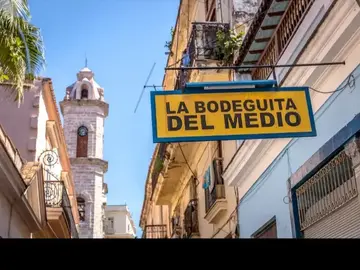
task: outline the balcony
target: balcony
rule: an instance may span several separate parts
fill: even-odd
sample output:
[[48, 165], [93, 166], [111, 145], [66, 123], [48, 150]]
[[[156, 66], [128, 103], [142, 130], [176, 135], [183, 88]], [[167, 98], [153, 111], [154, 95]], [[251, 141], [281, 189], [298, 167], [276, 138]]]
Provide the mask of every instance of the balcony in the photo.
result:
[[[216, 63], [222, 60], [224, 56], [217, 49], [217, 34], [220, 30], [226, 33], [230, 31], [230, 26], [228, 23], [208, 22], [193, 22], [192, 30], [187, 47], [188, 58], [183, 55], [183, 63], [183, 66], [190, 66], [190, 67], [202, 64], [207, 64]], [[183, 87], [186, 82], [190, 81], [192, 71], [188, 70], [190, 71], [178, 72], [176, 80], [175, 89], [179, 89]]]
[[[199, 143], [181, 143], [181, 150], [178, 144], [169, 144], [165, 153], [165, 158], [163, 164], [162, 169], [160, 174], [153, 174], [158, 177], [152, 179], [153, 188], [152, 199], [156, 205], [167, 205], [171, 204], [179, 189], [184, 183], [180, 180], [182, 176], [188, 169], [188, 168], [184, 160], [184, 155], [186, 158], [186, 160], [192, 160], [201, 150], [199, 149], [200, 145]], [[153, 171], [156, 167], [154, 166]]]
[[190, 60], [190, 66], [194, 65], [196, 61], [211, 60], [215, 60], [217, 61], [222, 60], [222, 55], [218, 54], [216, 47], [217, 35], [218, 31], [228, 32], [230, 29], [230, 25], [226, 23], [208, 22], [195, 22], [194, 21], [190, 38], [188, 45], [188, 49]]
[[185, 211], [184, 216], [184, 225], [185, 229], [186, 237], [189, 238], [199, 237], [199, 232], [198, 213], [198, 199], [194, 199], [189, 202], [189, 203]]
[[171, 238], [181, 238], [182, 234], [182, 229], [180, 221], [181, 219], [179, 214], [175, 214], [171, 219]]
[[58, 238], [78, 238], [78, 234], [74, 219], [72, 213], [70, 201], [63, 181], [44, 181], [45, 201], [47, 214], [47, 218], [50, 225]]
[[166, 143], [162, 143], [159, 145], [159, 149], [157, 155], [155, 159], [154, 167], [151, 174], [152, 192], [152, 196], [153, 196], [156, 186], [158, 182], [159, 176], [162, 171], [164, 167], [164, 162], [167, 156], [166, 147], [167, 149], [167, 145]]
[[142, 238], [149, 239], [160, 239], [167, 238], [167, 229], [166, 225], [146, 225], [144, 230], [143, 233]]
[[[299, 1], [295, 0], [284, 0], [282, 1], [270, 0], [263, 2], [258, 11], [245, 39], [237, 60], [235, 64], [266, 65], [276, 65], [304, 18], [314, 2], [313, 0], [303, 0]], [[252, 78], [255, 80], [266, 80], [273, 73], [271, 68], [252, 69]]]
[[206, 212], [205, 219], [210, 223], [216, 223], [219, 218], [226, 212], [227, 208], [227, 202], [225, 198], [225, 188], [223, 184], [215, 184], [214, 188], [210, 191], [206, 190], [205, 199]]

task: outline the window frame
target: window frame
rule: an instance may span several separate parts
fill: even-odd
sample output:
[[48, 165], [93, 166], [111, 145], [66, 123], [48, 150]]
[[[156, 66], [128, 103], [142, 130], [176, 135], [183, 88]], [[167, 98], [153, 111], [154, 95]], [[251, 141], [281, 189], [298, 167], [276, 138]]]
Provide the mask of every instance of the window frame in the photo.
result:
[[[85, 222], [86, 220], [86, 202], [84, 198], [80, 196], [79, 195], [76, 199], [78, 208], [79, 218], [80, 222]], [[83, 207], [83, 210], [80, 209], [80, 205], [84, 206]], [[83, 215], [81, 215], [81, 212], [83, 212]]]
[[[82, 157], [88, 157], [88, 148], [89, 132], [87, 127], [83, 125], [81, 125], [77, 130], [77, 135], [76, 152], [76, 156], [77, 158]], [[80, 135], [80, 129], [81, 129], [84, 128], [86, 129], [86, 134], [84, 135]]]

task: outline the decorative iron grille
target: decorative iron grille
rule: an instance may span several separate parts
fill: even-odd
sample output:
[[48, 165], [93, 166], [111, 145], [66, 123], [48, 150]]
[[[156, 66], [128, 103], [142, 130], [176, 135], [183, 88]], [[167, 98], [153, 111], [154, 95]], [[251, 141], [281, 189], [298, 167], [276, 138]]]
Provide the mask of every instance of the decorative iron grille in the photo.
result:
[[[190, 36], [186, 50], [185, 49], [186, 54], [181, 55], [183, 60], [181, 65], [186, 67], [189, 66], [191, 67], [194, 66], [196, 60], [222, 60], [223, 56], [218, 54], [216, 50], [217, 32], [219, 31], [230, 32], [230, 24], [226, 23], [210, 22], [193, 22], [192, 30]], [[191, 72], [190, 70], [180, 70], [177, 74], [175, 85], [175, 89], [180, 89], [184, 88], [186, 83], [190, 80]], [[187, 57], [185, 57], [187, 53]]]
[[230, 26], [228, 23], [206, 22], [194, 22], [193, 25], [188, 47], [188, 51], [190, 58], [190, 66], [192, 66], [195, 60], [204, 60], [208, 59], [217, 60], [221, 60], [222, 56], [217, 54], [216, 51], [217, 31], [222, 31], [227, 32], [230, 30]]
[[206, 196], [205, 200], [206, 204], [206, 211], [207, 213], [214, 204], [215, 204], [218, 199], [224, 199], [225, 197], [225, 190], [224, 185], [220, 184], [216, 184], [212, 190], [207, 192], [206, 191]]
[[192, 201], [191, 199], [185, 211], [184, 216], [184, 223], [186, 235], [186, 237], [190, 238], [193, 234], [195, 234], [199, 233], [198, 218], [198, 201], [197, 199], [193, 199]]
[[72, 238], [78, 238], [78, 234], [73, 217], [71, 209], [71, 204], [63, 181], [46, 181], [44, 182], [45, 188], [45, 199], [46, 207], [62, 207], [63, 209], [68, 222]]
[[167, 238], [167, 230], [166, 225], [147, 225], [146, 224], [145, 229], [143, 232], [143, 237], [141, 238], [152, 239], [156, 239]]
[[345, 150], [342, 150], [313, 176], [296, 190], [296, 194], [299, 218], [300, 222], [300, 229], [303, 230], [335, 211], [353, 198], [357, 196], [358, 192], [357, 190], [356, 181], [351, 159], [350, 157], [346, 155]]

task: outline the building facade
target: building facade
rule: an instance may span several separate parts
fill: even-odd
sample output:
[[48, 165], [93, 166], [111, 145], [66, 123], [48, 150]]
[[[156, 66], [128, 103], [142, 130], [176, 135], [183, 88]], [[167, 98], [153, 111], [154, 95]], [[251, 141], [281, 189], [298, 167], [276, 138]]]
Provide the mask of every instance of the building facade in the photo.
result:
[[0, 224], [0, 238], [32, 238], [34, 234], [44, 231], [46, 224], [46, 211], [44, 195], [44, 183], [42, 169], [40, 164], [32, 162], [26, 163], [21, 157], [19, 152], [0, 125], [0, 203], [1, 207], [0, 213], [1, 217]]
[[[145, 195], [141, 217], [140, 225], [143, 230], [143, 238], [234, 238], [238, 234], [236, 206], [237, 188], [226, 186], [221, 175], [229, 162], [224, 153], [224, 146], [236, 152], [237, 141], [231, 141], [232, 145], [226, 144], [220, 141], [213, 142], [162, 143], [156, 146], [149, 169], [145, 189]], [[180, 4], [168, 59], [167, 66], [190, 66], [194, 67], [199, 66], [214, 67], [213, 70], [191, 70], [186, 71], [170, 70], [166, 71], [163, 82], [163, 87], [165, 91], [183, 88], [186, 82], [200, 82], [233, 81], [233, 72], [229, 70], [216, 70], [216, 66], [229, 64], [234, 56], [225, 57], [224, 48], [217, 41], [217, 34], [222, 32], [226, 35], [234, 28], [241, 41], [240, 32], [246, 30], [244, 18], [235, 20], [233, 10], [234, 5], [241, 1], [218, 0], [200, 1], [182, 0]], [[257, 8], [257, 1], [250, 1], [252, 5], [249, 9], [253, 13]]]
[[68, 87], [63, 101], [60, 102], [61, 110], [64, 120], [64, 127], [65, 137], [75, 181], [75, 186], [80, 218], [79, 231], [81, 238], [104, 238], [103, 226], [104, 214], [104, 207], [106, 200], [105, 196], [107, 188], [104, 182], [104, 176], [107, 170], [108, 163], [103, 158], [104, 134], [104, 125], [105, 119], [108, 115], [109, 106], [104, 99], [104, 89], [99, 86], [94, 79], [94, 73], [86, 67], [78, 72], [77, 77], [77, 81]]
[[359, 186], [359, 145], [358, 141], [359, 121], [359, 108], [358, 103], [360, 92], [359, 84], [360, 68], [360, 8], [356, 0], [342, 1], [328, 0], [304, 1], [263, 1], [245, 38], [236, 63], [257, 65], [332, 62], [345, 61], [345, 65], [296, 67], [290, 68], [275, 68], [276, 78], [271, 69], [254, 69], [247, 75], [254, 79], [277, 79], [280, 86], [309, 86], [317, 133], [316, 137], [309, 138], [248, 140], [239, 143], [240, 147], [234, 154], [230, 150], [224, 154], [232, 160], [223, 174], [225, 183], [238, 188], [239, 198], [238, 214], [239, 218], [240, 238], [291, 238], [295, 237], [314, 238], [340, 238], [360, 236], [360, 223], [358, 190]]
[[136, 237], [136, 230], [135, 225], [130, 212], [127, 205], [106, 205], [105, 210], [105, 215], [106, 219], [104, 224], [105, 238], [128, 238], [132, 239]]
[[47, 78], [37, 79], [29, 84], [24, 94], [24, 103], [18, 108], [16, 103], [7, 98], [9, 93], [2, 85], [1, 91], [0, 122], [4, 130], [17, 149], [23, 161], [21, 168], [21, 175], [27, 188], [19, 199], [22, 200], [24, 196], [38, 205], [36, 212], [39, 218], [43, 221], [42, 207], [44, 199], [46, 210], [45, 224], [37, 231], [31, 231], [31, 237], [36, 238], [78, 238], [77, 228], [79, 221], [73, 178], [63, 132], [51, 80]]

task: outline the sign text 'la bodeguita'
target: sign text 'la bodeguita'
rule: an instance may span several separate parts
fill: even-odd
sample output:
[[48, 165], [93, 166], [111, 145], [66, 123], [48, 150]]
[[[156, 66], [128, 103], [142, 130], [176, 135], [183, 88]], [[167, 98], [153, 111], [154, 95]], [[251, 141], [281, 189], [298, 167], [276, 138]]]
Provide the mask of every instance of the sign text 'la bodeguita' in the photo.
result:
[[199, 93], [175, 91], [152, 91], [151, 96], [153, 131], [153, 142], [162, 142], [226, 140], [242, 139], [309, 136], [316, 136], [316, 132], [311, 107], [309, 93], [307, 88], [281, 88], [276, 90], [250, 89], [243, 89], [228, 91], [220, 91], [212, 90]]
[[292, 98], [285, 99], [283, 98], [275, 98], [273, 99], [261, 99], [234, 100], [230, 101], [224, 100], [216, 101], [212, 100], [207, 102], [201, 101], [194, 101], [193, 106], [195, 109], [193, 115], [189, 110], [187, 104], [183, 101], [179, 102], [175, 108], [171, 107], [171, 102], [166, 102], [167, 126], [168, 131], [189, 130], [208, 130], [215, 129], [215, 126], [207, 121], [207, 113], [221, 113], [223, 116], [223, 126], [225, 129], [244, 128], [275, 127], [273, 126], [282, 127], [285, 125], [295, 127], [301, 125], [301, 115], [296, 111], [297, 107]]

